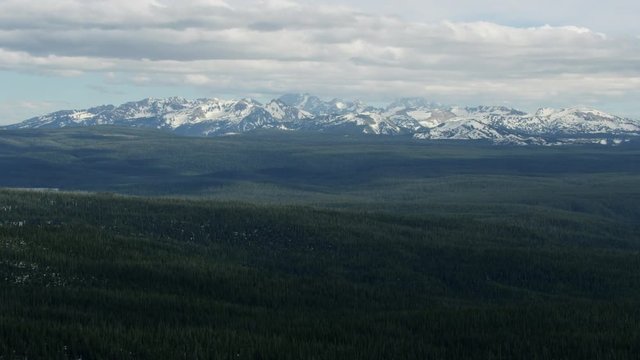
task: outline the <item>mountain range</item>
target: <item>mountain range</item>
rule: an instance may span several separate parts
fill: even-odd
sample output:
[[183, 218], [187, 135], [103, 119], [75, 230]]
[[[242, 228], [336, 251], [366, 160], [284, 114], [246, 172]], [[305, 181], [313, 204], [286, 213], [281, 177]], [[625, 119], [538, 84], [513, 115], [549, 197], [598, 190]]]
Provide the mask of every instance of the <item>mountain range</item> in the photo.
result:
[[619, 144], [640, 136], [640, 122], [608, 114], [598, 110], [580, 107], [561, 109], [541, 108], [533, 114], [502, 106], [484, 106], [470, 107], [450, 106], [429, 102], [421, 98], [406, 98], [395, 101], [385, 107], [370, 106], [360, 101], [348, 101], [337, 99], [326, 101], [308, 94], [287, 94], [264, 104], [252, 99], [224, 100], [215, 98], [191, 100], [179, 97], [156, 99], [150, 98], [117, 106], [105, 105], [82, 110], [64, 110], [32, 118], [16, 124], [3, 127], [3, 129], [55, 128], [102, 125], [145, 127], [167, 130], [181, 135], [196, 136], [210, 136], [231, 135], [263, 129], [276, 129], [284, 131], [308, 131], [342, 133], [347, 134], [402, 135], [418, 139], [449, 140], [485, 140], [496, 144], [539, 145], [555, 145], [573, 143]]

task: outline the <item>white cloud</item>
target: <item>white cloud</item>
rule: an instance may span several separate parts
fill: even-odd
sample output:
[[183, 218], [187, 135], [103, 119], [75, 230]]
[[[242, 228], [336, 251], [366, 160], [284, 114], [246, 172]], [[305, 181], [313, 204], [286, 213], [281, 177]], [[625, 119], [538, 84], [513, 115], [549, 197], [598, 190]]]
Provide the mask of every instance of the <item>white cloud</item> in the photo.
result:
[[255, 1], [243, 6], [212, 0], [79, 1], [4, 0], [0, 4], [0, 70], [68, 75], [86, 72], [103, 72], [107, 78], [136, 84], [203, 87], [214, 93], [276, 94], [289, 91], [312, 91], [324, 96], [336, 95], [377, 100], [405, 95], [426, 96], [453, 102], [509, 102], [525, 104], [550, 101], [567, 103], [596, 98], [610, 99], [637, 96], [640, 91], [640, 42], [635, 38], [610, 36], [578, 26], [541, 26], [511, 27], [484, 21], [462, 22], [444, 21], [428, 22], [406, 21], [396, 17], [373, 15], [341, 6], [322, 6], [288, 0]]
[[73, 72], [80, 73], [86, 71], [97, 71], [104, 70], [115, 67], [117, 59], [100, 59], [83, 56], [60, 56], [56, 55], [36, 56], [23, 51], [13, 51], [0, 48], [0, 69], [7, 70], [11, 70], [54, 73]]
[[209, 84], [211, 80], [210, 80], [208, 76], [201, 74], [186, 74], [184, 78], [185, 82], [192, 85], [199, 85], [197, 86], [205, 85]]

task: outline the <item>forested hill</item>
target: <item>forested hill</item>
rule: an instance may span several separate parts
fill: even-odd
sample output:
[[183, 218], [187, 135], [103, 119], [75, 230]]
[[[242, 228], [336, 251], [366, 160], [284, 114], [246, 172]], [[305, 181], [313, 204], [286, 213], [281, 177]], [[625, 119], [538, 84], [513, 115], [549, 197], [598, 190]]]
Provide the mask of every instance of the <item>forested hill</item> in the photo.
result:
[[147, 359], [170, 358], [297, 359], [506, 359], [526, 357], [544, 359], [635, 359], [640, 351], [640, 279], [638, 275], [640, 247], [640, 146], [633, 141], [614, 148], [591, 145], [552, 148], [499, 146], [470, 142], [421, 141], [395, 137], [268, 132], [216, 138], [185, 138], [154, 130], [96, 127], [82, 128], [0, 131], [0, 214], [0, 359]]
[[638, 223], [582, 213], [532, 207], [525, 217], [490, 217], [491, 205], [464, 215], [386, 215], [347, 211], [316, 210], [308, 207], [258, 206], [248, 204], [130, 198], [119, 196], [0, 190], [0, 359], [104, 359], [215, 358], [254, 359], [502, 359], [527, 357], [545, 359], [580, 359], [591, 358], [636, 359], [640, 347], [640, 279], [637, 274], [640, 243]]

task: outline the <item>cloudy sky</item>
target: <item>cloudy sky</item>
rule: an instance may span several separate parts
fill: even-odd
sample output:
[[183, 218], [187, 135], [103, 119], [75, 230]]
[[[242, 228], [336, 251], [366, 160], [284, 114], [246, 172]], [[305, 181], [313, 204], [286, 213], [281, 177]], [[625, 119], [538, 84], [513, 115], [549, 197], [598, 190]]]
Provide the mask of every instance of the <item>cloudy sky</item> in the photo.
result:
[[0, 0], [0, 124], [7, 124], [50, 111], [165, 96], [238, 98], [251, 96], [263, 101], [288, 92], [309, 92], [326, 98], [340, 97], [378, 103], [405, 96], [419, 96], [444, 103], [469, 105], [484, 104], [507, 105], [530, 111], [541, 106], [563, 107], [577, 105], [589, 106], [640, 119], [640, 2], [633, 0], [544, 0], [532, 1], [510, 0], [394, 0], [309, 1], [305, 0]]

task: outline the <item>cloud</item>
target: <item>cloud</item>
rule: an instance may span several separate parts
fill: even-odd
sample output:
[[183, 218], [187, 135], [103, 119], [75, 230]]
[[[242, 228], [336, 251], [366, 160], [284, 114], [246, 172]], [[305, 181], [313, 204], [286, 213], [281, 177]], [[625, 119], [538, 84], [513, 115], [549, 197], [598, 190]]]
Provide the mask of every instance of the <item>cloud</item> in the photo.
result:
[[460, 22], [448, 21], [422, 22], [404, 20], [398, 17], [369, 14], [343, 6], [314, 4], [287, 0], [254, 1], [231, 5], [221, 0], [149, 0], [131, 1], [63, 0], [59, 1], [5, 0], [0, 3], [0, 70], [71, 76], [82, 73], [104, 73], [106, 77], [139, 85], [190, 86], [205, 89], [210, 93], [275, 94], [291, 91], [311, 91], [319, 94], [379, 100], [405, 95], [427, 96], [446, 102], [510, 102], [524, 104], [539, 102], [582, 102], [586, 99], [609, 99], [637, 96], [640, 88], [640, 42], [639, 38], [610, 36], [578, 26], [507, 26], [485, 21]]
[[[533, 1], [511, 0], [450, 0], [446, 1], [434, 0], [349, 0], [350, 4], [376, 12], [388, 14], [396, 14], [405, 18], [427, 22], [435, 22], [445, 19], [460, 22], [489, 21], [508, 25], [523, 26], [538, 24], [566, 25], [571, 24], [616, 34], [636, 34], [640, 29], [640, 25], [637, 21], [637, 15], [640, 11], [640, 2], [632, 0], [616, 0], [612, 2], [606, 2], [598, 0], [541, 0]], [[326, 0], [322, 3], [345, 3], [341, 0]], [[312, 4], [313, 0], [299, 0]]]

